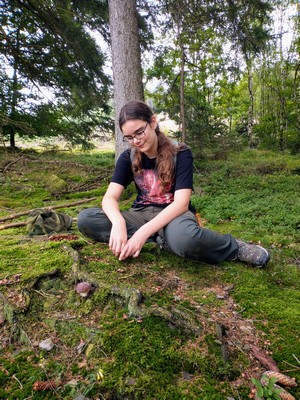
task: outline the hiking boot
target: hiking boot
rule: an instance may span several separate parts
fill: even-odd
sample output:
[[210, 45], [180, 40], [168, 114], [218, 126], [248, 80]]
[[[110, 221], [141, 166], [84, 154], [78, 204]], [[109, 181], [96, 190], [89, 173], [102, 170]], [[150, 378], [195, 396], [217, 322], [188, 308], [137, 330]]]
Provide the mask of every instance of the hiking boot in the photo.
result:
[[262, 268], [266, 267], [266, 266], [270, 259], [270, 255], [268, 251], [264, 248], [258, 245], [246, 243], [242, 241], [238, 240], [236, 240], [238, 244], [238, 251], [237, 255], [236, 260], [249, 264], [251, 264], [257, 267]]

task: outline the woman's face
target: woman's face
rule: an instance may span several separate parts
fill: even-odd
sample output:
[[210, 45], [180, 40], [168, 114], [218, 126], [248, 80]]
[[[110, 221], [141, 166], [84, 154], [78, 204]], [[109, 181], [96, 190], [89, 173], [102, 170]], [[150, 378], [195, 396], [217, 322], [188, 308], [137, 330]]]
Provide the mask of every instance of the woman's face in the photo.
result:
[[153, 116], [150, 123], [142, 120], [129, 120], [124, 123], [122, 127], [122, 132], [125, 140], [130, 143], [130, 145], [135, 147], [139, 149], [143, 153], [144, 153], [149, 157], [155, 157], [157, 152], [157, 148], [158, 140], [155, 130], [157, 125], [156, 118]]

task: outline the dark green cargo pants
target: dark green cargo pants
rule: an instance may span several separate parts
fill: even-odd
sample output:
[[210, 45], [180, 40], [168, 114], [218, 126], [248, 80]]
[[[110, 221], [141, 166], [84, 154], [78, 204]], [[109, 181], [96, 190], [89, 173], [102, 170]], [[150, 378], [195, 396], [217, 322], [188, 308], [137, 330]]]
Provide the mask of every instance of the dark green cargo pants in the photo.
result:
[[[148, 241], [156, 242], [163, 248], [189, 260], [202, 261], [211, 264], [217, 264], [225, 260], [231, 260], [236, 257], [238, 246], [235, 238], [228, 234], [223, 235], [211, 230], [200, 227], [195, 216], [192, 212], [188, 211], [173, 220], [156, 234], [150, 237]], [[101, 208], [89, 208], [84, 210], [79, 214], [77, 223], [78, 227], [82, 234], [96, 241], [103, 242], [109, 242], [111, 228], [112, 224]], [[126, 211], [121, 211], [126, 222], [128, 237], [129, 238], [143, 225], [152, 219], [162, 211], [161, 207], [146, 206], [139, 208], [132, 208]]]

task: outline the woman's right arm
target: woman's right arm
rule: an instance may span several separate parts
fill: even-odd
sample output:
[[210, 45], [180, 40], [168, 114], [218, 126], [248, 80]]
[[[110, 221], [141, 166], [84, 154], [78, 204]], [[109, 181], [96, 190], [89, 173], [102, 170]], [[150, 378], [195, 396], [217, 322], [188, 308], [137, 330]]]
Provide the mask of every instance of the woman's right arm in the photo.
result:
[[111, 222], [112, 226], [109, 243], [109, 247], [116, 257], [119, 256], [123, 248], [127, 242], [127, 234], [126, 223], [120, 211], [119, 206], [119, 200], [125, 187], [117, 183], [111, 182], [102, 200], [102, 208], [105, 213]]

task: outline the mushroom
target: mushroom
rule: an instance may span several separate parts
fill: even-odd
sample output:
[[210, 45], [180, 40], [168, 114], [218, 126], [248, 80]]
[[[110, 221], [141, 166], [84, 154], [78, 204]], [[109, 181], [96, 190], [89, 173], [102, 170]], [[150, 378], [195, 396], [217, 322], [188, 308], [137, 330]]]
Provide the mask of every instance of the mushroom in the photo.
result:
[[85, 297], [87, 296], [92, 289], [92, 287], [90, 283], [86, 282], [81, 282], [76, 285], [76, 291], [80, 296]]

